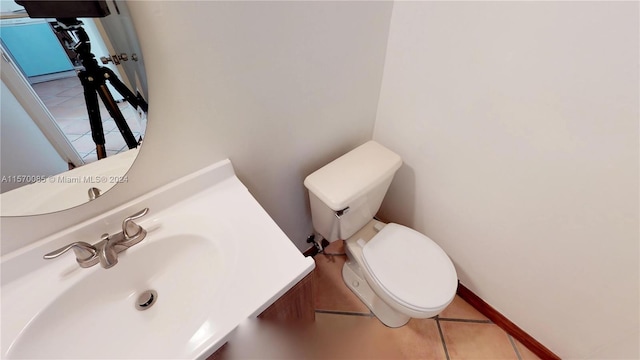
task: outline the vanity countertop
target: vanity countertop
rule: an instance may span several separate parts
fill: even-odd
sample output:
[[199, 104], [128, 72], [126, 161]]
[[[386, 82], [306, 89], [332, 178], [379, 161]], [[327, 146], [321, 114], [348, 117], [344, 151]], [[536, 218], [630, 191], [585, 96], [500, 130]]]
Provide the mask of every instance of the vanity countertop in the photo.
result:
[[[53, 235], [2, 257], [2, 358], [38, 357], [39, 352], [54, 351], [56, 342], [75, 339], [65, 339], [67, 330], [96, 343], [71, 347], [71, 353], [59, 353], [60, 358], [86, 358], [97, 348], [101, 348], [93, 357], [110, 358], [207, 358], [226, 342], [233, 330], [246, 319], [257, 316], [315, 268], [312, 258], [305, 258], [236, 177], [230, 162], [225, 160], [176, 181], [95, 218]], [[96, 242], [101, 234], [118, 232], [122, 219], [147, 206], [150, 212], [138, 223], [149, 231], [146, 239], [121, 254], [118, 264], [109, 270], [94, 266], [83, 270], [76, 264], [72, 253], [53, 260], [43, 260], [41, 255], [74, 241]], [[157, 309], [141, 313], [129, 308], [129, 299], [145, 287], [155, 285], [158, 289]], [[73, 330], [76, 324], [72, 322], [67, 328], [59, 324], [65, 311], [90, 325], [92, 314], [100, 315], [101, 327]], [[97, 343], [103, 332], [110, 335], [109, 343], [116, 344], [121, 336], [122, 346], [99, 347]], [[126, 307], [112, 307], [130, 315], [104, 313], [118, 302], [126, 302]], [[164, 260], [162, 246], [175, 250]], [[202, 238], [212, 241], [199, 248], [190, 247], [192, 243], [203, 244]], [[78, 302], [78, 298], [87, 298], [79, 307], [64, 301]], [[172, 282], [161, 280], [172, 276], [179, 280]], [[58, 316], [60, 320], [46, 320]]]

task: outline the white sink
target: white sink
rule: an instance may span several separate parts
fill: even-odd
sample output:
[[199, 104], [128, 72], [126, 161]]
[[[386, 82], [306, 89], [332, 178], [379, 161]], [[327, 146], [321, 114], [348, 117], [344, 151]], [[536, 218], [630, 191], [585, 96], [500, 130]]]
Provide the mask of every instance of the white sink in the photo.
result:
[[[227, 160], [207, 170], [179, 181], [63, 233], [55, 234], [37, 243], [2, 258], [2, 358], [130, 359], [151, 358], [206, 358], [223, 344], [236, 326], [249, 317], [256, 316], [313, 269], [313, 261], [303, 257], [240, 183]], [[150, 212], [139, 224], [150, 231], [144, 240], [119, 255], [119, 262], [113, 268], [103, 269], [98, 265], [85, 270], [78, 266], [72, 253], [53, 260], [43, 260], [42, 255], [70, 242], [79, 240], [95, 243], [102, 232], [116, 232], [118, 220], [144, 207], [150, 207]], [[144, 310], [136, 309], [137, 298], [147, 290], [154, 290], [157, 294], [155, 302]], [[95, 234], [93, 239], [86, 239], [88, 233]], [[207, 180], [215, 182], [207, 187]], [[193, 192], [187, 197], [185, 191]]]

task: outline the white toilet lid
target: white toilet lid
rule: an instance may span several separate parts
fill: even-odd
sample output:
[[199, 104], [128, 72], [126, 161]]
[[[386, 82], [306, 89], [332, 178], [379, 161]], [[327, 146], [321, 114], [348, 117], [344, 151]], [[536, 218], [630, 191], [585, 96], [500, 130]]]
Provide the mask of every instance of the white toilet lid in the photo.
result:
[[364, 264], [374, 280], [390, 297], [405, 306], [416, 311], [428, 311], [438, 309], [447, 304], [454, 297], [457, 287], [457, 274], [451, 261], [444, 251], [434, 242], [424, 235], [412, 229], [398, 224], [389, 223], [363, 247], [363, 254]]

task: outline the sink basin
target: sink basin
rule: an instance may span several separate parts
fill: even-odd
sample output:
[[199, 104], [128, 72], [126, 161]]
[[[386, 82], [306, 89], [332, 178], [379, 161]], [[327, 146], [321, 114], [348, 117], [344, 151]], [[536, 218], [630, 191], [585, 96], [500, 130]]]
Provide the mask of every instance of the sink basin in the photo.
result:
[[[198, 174], [169, 185], [106, 214], [2, 257], [1, 333], [2, 358], [134, 359], [205, 359], [221, 346], [241, 322], [260, 313], [314, 268], [313, 260], [303, 256], [268, 216], [233, 173], [230, 162], [226, 161]], [[96, 242], [100, 233], [117, 231], [121, 219], [143, 207], [150, 207], [149, 214], [138, 223], [149, 232], [143, 241], [119, 254], [118, 263], [110, 269], [103, 269], [99, 265], [84, 269], [78, 266], [71, 252], [53, 260], [43, 260], [42, 255], [72, 241]], [[94, 239], [87, 239], [87, 234], [94, 234]]]
[[[185, 235], [161, 239], [138, 249], [132, 248], [132, 253], [120, 257], [118, 265], [108, 271], [98, 268], [73, 285], [38, 314], [29, 324], [11, 347], [8, 356], [18, 358], [45, 358], [63, 349], [65, 358], [90, 358], [96, 356], [96, 340], [101, 338], [100, 355], [107, 358], [144, 357], [163, 358], [167, 352], [179, 354], [185, 343], [198, 342], [193, 336], [201, 328], [205, 329], [214, 327], [203, 311], [216, 295], [224, 269], [224, 259], [214, 244], [199, 236]], [[146, 290], [156, 290], [158, 300], [144, 311], [136, 309], [137, 297]], [[153, 338], [147, 334], [149, 328], [170, 331], [170, 341], [162, 347], [157, 347]]]

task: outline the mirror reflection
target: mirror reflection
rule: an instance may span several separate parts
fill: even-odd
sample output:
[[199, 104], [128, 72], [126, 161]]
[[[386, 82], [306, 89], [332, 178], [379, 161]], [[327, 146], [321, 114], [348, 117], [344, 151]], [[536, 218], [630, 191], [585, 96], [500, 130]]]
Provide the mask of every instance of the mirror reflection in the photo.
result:
[[141, 51], [126, 5], [123, 1], [68, 1], [0, 0], [0, 36], [2, 51], [1, 125], [0, 200], [2, 216], [34, 215], [67, 209], [95, 199], [117, 184], [128, 181], [126, 173], [133, 162], [145, 135], [147, 106], [146, 75]]

